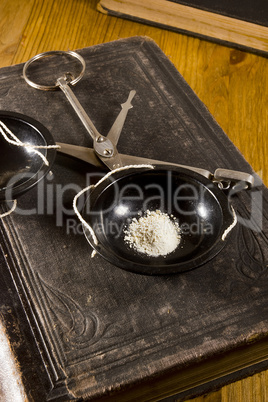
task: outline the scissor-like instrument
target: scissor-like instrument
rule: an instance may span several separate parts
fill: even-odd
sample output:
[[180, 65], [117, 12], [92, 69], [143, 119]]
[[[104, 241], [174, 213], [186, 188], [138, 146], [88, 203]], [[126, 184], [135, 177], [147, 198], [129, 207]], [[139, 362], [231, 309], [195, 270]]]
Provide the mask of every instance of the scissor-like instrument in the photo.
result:
[[[72, 51], [62, 52], [64, 51], [52, 51], [39, 54], [34, 57], [24, 64], [23, 73], [24, 78], [28, 84], [37, 89], [44, 90], [50, 90], [61, 89], [77, 114], [93, 141], [93, 147], [91, 148], [62, 143], [56, 143], [60, 146], [59, 152], [75, 157], [98, 167], [108, 167], [108, 169], [113, 170], [122, 166], [144, 164], [163, 165], [170, 165], [188, 169], [216, 182], [222, 187], [239, 186], [240, 190], [252, 187], [254, 183], [254, 179], [252, 175], [247, 173], [233, 170], [219, 168], [212, 173], [206, 169], [167, 162], [168, 161], [155, 160], [142, 157], [122, 154], [117, 151], [117, 144], [129, 110], [133, 107], [131, 102], [137, 91], [131, 90], [126, 101], [121, 104], [121, 110], [110, 130], [106, 136], [102, 135], [97, 129], [73, 92], [71, 86], [75, 85], [82, 77], [85, 71], [85, 62], [81, 55]], [[55, 84], [50, 86], [37, 84], [28, 77], [28, 69], [31, 64], [38, 60], [55, 55], [62, 55], [66, 54], [78, 60], [81, 64], [82, 68], [80, 74], [75, 78], [69, 73], [67, 73], [57, 79]]]

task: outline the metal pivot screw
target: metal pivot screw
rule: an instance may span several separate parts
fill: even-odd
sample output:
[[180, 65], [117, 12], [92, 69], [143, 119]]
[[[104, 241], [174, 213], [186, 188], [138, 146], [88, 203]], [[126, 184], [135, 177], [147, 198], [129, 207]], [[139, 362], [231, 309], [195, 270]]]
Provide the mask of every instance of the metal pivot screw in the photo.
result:
[[111, 149], [105, 149], [103, 152], [104, 155], [109, 156], [113, 154], [113, 150]]
[[104, 156], [108, 158], [113, 156], [114, 152], [114, 149], [112, 144], [110, 140], [100, 135], [101, 136], [98, 136], [94, 142], [94, 148], [97, 153], [101, 156]]

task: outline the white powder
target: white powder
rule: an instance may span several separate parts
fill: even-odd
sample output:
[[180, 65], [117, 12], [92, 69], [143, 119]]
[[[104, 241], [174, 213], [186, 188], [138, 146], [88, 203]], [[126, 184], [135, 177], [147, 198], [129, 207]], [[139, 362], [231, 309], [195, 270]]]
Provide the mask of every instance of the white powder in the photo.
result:
[[165, 256], [175, 250], [179, 244], [181, 239], [179, 226], [175, 219], [170, 218], [168, 214], [160, 212], [160, 210], [152, 211], [147, 210], [144, 216], [140, 217], [139, 219], [133, 218], [127, 229], [124, 231], [125, 235], [124, 239], [126, 243], [137, 251], [154, 257], [161, 256]]

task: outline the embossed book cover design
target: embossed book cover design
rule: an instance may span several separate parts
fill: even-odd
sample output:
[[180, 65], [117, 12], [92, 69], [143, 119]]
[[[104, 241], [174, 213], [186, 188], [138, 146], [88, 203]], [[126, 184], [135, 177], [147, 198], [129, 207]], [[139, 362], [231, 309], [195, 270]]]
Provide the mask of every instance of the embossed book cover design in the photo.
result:
[[[133, 385], [223, 354], [264, 338], [268, 330], [267, 253], [267, 189], [263, 186], [235, 195], [234, 205], [240, 216], [250, 222], [255, 198], [262, 197], [262, 231], [255, 230], [253, 221], [250, 226], [239, 223], [231, 234], [231, 239], [223, 251], [212, 260], [199, 268], [183, 274], [159, 277], [139, 275], [116, 268], [97, 255], [91, 259], [91, 250], [72, 211], [72, 201], [76, 192], [100, 174], [100, 170], [80, 161], [58, 154], [51, 175], [19, 199], [17, 212], [1, 220], [2, 244], [7, 259], [1, 265], [4, 277], [11, 276], [32, 329], [41, 358], [42, 370], [47, 374], [47, 398], [95, 397]], [[100, 132], [105, 135], [111, 126], [130, 90], [134, 88], [137, 92], [118, 144], [120, 152], [205, 168], [214, 171], [218, 166], [249, 172], [251, 168], [214, 120], [210, 114], [155, 43], [145, 38], [133, 38], [79, 50], [86, 61], [85, 77], [72, 89]], [[22, 64], [0, 70], [0, 106], [2, 110], [11, 110], [31, 116], [47, 127], [57, 141], [87, 146], [91, 146], [91, 141], [68, 102], [60, 91], [42, 92], [27, 86], [22, 76]], [[2, 313], [6, 318], [7, 313], [2, 305]], [[19, 362], [22, 371], [24, 362]]]

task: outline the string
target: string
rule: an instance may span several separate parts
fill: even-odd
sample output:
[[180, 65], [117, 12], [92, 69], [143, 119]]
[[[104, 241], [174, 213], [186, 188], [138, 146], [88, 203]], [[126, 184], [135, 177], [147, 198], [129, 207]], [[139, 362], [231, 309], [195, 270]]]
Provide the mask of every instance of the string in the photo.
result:
[[[21, 147], [26, 147], [24, 148], [29, 149], [39, 156], [43, 161], [46, 166], [49, 166], [49, 163], [47, 159], [42, 153], [37, 150], [40, 149], [57, 149], [61, 147], [58, 145], [34, 145], [27, 143], [22, 142], [0, 119], [0, 133], [5, 140], [9, 143], [13, 145]], [[9, 211], [6, 212], [2, 214], [0, 214], [0, 218], [3, 218], [11, 214], [16, 208], [17, 204], [17, 200], [13, 200], [13, 204]]]
[[[41, 158], [47, 167], [49, 163], [45, 156], [40, 152], [39, 153], [38, 149], [57, 149], [61, 147], [58, 145], [34, 145], [27, 143], [22, 142], [15, 134], [11, 132], [5, 124], [0, 120], [0, 132], [4, 139], [9, 143], [16, 146], [24, 147], [31, 150]], [[9, 134], [11, 138], [8, 137]]]
[[237, 216], [234, 209], [231, 204], [231, 208], [233, 216], [233, 221], [231, 225], [225, 230], [221, 238], [224, 241], [225, 240], [227, 236], [230, 232], [236, 225], [238, 220], [237, 221]]
[[13, 200], [13, 204], [11, 208], [6, 212], [2, 214], [0, 214], [0, 218], [3, 218], [11, 214], [16, 208], [17, 204], [17, 200], [15, 200], [17, 199]]
[[[76, 195], [73, 200], [73, 209], [81, 223], [87, 228], [90, 233], [94, 243], [97, 247], [98, 243], [98, 240], [95, 233], [93, 228], [89, 224], [82, 216], [79, 211], [77, 207], [77, 201], [81, 195], [90, 190], [97, 187], [98, 186], [112, 175], [117, 172], [134, 168], [147, 168], [154, 169], [154, 166], [149, 164], [142, 164], [138, 165], [129, 165], [122, 167], [117, 168], [109, 172], [103, 177], [94, 185], [90, 185], [86, 187], [76, 194]], [[96, 250], [93, 250], [91, 256], [92, 258], [96, 255]]]

